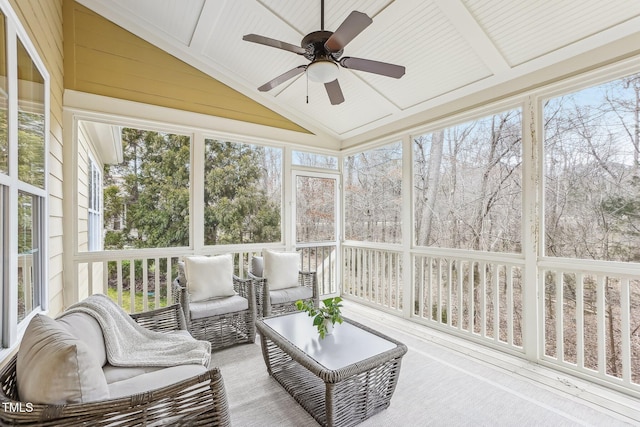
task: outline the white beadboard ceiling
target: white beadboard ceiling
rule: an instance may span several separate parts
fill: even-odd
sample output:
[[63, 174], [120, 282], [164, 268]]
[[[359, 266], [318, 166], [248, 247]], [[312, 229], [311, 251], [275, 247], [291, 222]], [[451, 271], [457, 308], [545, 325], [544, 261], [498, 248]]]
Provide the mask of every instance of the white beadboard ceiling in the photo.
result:
[[[411, 118], [439, 105], [544, 69], [640, 32], [640, 1], [628, 0], [325, 0], [325, 29], [333, 32], [353, 10], [367, 13], [374, 22], [346, 46], [344, 55], [398, 64], [406, 67], [406, 74], [399, 80], [373, 74], [340, 68], [339, 80], [346, 102], [336, 106], [330, 104], [323, 85], [307, 81], [304, 73], [268, 92], [258, 92], [257, 87], [294, 67], [309, 63], [304, 57], [285, 51], [244, 41], [242, 35], [253, 33], [298, 45], [306, 34], [320, 29], [320, 0], [77, 0], [82, 4], [131, 32], [159, 47], [324, 138], [340, 141], [356, 140], [363, 135], [382, 134], [396, 122], [411, 123]], [[640, 46], [631, 43], [627, 51], [639, 50]]]

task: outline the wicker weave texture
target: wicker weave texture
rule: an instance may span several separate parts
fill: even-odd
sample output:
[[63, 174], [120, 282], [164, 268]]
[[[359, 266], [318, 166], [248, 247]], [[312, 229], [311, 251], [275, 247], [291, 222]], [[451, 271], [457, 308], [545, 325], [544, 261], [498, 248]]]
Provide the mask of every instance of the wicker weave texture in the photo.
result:
[[397, 344], [395, 349], [380, 354], [358, 363], [333, 371], [327, 370], [259, 320], [257, 329], [260, 333], [263, 355], [268, 371], [299, 404], [323, 426], [351, 426], [357, 424], [388, 407], [399, 377], [402, 356], [407, 352], [406, 346], [354, 322], [350, 322], [370, 332], [383, 337]]
[[[168, 331], [183, 330], [187, 329], [183, 313], [181, 308], [178, 304], [174, 304], [167, 307], [157, 309], [150, 312], [136, 313], [130, 315], [138, 324], [152, 330], [162, 332]], [[153, 315], [149, 315], [149, 313], [153, 313]]]
[[[6, 411], [4, 403], [10, 404], [16, 407], [20, 403], [26, 408], [26, 402], [19, 402], [17, 387], [16, 370], [17, 355], [13, 357], [0, 372], [0, 425], [17, 426], [147, 426], [155, 425], [182, 424], [184, 420], [190, 420], [190, 425], [229, 426], [230, 422], [228, 404], [223, 380], [218, 368], [212, 369], [202, 374], [156, 390], [121, 398], [87, 403], [53, 405], [31, 404], [31, 411]], [[141, 324], [159, 324], [164, 331], [180, 329], [181, 308], [174, 304], [173, 306], [131, 316]], [[170, 317], [175, 320], [172, 329]]]
[[245, 310], [196, 319], [191, 319], [189, 305], [190, 298], [188, 290], [188, 281], [182, 285], [178, 279], [174, 281], [173, 290], [183, 311], [188, 330], [194, 338], [211, 342], [212, 350], [218, 350], [232, 345], [244, 343], [254, 343], [256, 334], [255, 324], [256, 316], [256, 303], [255, 299], [253, 281], [249, 279], [241, 279], [233, 276], [234, 288], [238, 295], [247, 299], [249, 307]]
[[232, 313], [192, 320], [190, 324], [189, 331], [192, 336], [197, 339], [210, 341], [212, 345], [212, 349], [218, 349], [241, 343], [251, 343], [255, 342], [255, 325], [254, 320], [247, 310], [242, 312]]
[[[297, 311], [295, 301], [290, 301], [278, 304], [272, 303], [269, 294], [269, 287], [268, 280], [263, 277], [259, 277], [249, 273], [249, 276], [254, 282], [255, 291], [257, 300], [257, 313], [260, 318]], [[299, 286], [305, 286], [313, 290], [312, 297], [307, 300], [313, 303], [315, 307], [319, 307], [319, 293], [317, 283], [317, 275], [315, 271], [311, 272], [304, 271], [300, 271], [298, 277], [298, 282]]]

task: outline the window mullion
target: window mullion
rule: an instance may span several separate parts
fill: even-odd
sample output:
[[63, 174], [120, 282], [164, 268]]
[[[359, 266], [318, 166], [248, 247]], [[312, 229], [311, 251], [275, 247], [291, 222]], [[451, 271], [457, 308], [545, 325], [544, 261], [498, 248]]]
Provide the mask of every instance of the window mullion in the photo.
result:
[[205, 137], [201, 132], [197, 132], [192, 135], [191, 163], [192, 165], [191, 175], [190, 210], [190, 245], [197, 254], [203, 250], [205, 243], [205, 221], [204, 217], [205, 177]]

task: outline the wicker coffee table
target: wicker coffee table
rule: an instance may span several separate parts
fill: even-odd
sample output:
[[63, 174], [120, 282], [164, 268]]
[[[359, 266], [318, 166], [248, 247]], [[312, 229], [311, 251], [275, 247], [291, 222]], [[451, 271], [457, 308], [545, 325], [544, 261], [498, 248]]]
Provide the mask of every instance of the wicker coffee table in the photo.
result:
[[344, 323], [336, 326], [332, 335], [327, 335], [323, 340], [319, 339], [317, 331], [306, 313], [299, 312], [261, 319], [255, 323], [260, 334], [263, 355], [268, 371], [319, 424], [326, 426], [349, 426], [357, 424], [388, 407], [399, 377], [401, 360], [407, 349], [405, 345], [358, 323], [345, 319]]

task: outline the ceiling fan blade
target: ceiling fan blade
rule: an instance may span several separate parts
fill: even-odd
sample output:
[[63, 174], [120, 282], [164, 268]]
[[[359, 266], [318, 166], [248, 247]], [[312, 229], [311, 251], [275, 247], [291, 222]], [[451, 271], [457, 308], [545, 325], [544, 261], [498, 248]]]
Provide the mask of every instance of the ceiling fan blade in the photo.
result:
[[305, 65], [301, 65], [284, 73], [280, 75], [268, 82], [258, 88], [259, 91], [263, 92], [268, 91], [279, 85], [296, 76], [304, 72], [307, 66]]
[[371, 18], [362, 12], [352, 11], [351, 13], [325, 43], [325, 49], [330, 52], [337, 52], [341, 50], [352, 40], [373, 22]]
[[335, 80], [324, 84], [331, 103], [332, 105], [336, 105], [340, 104], [344, 101], [344, 97], [341, 88], [337, 79]]
[[298, 54], [302, 55], [306, 53], [305, 49], [299, 46], [284, 42], [274, 39], [254, 34], [248, 34], [243, 36], [243, 40], [256, 43], [273, 47], [285, 50]]
[[388, 63], [352, 57], [345, 57], [340, 60], [340, 64], [345, 68], [368, 72], [395, 78], [401, 78], [405, 73], [405, 67]]

